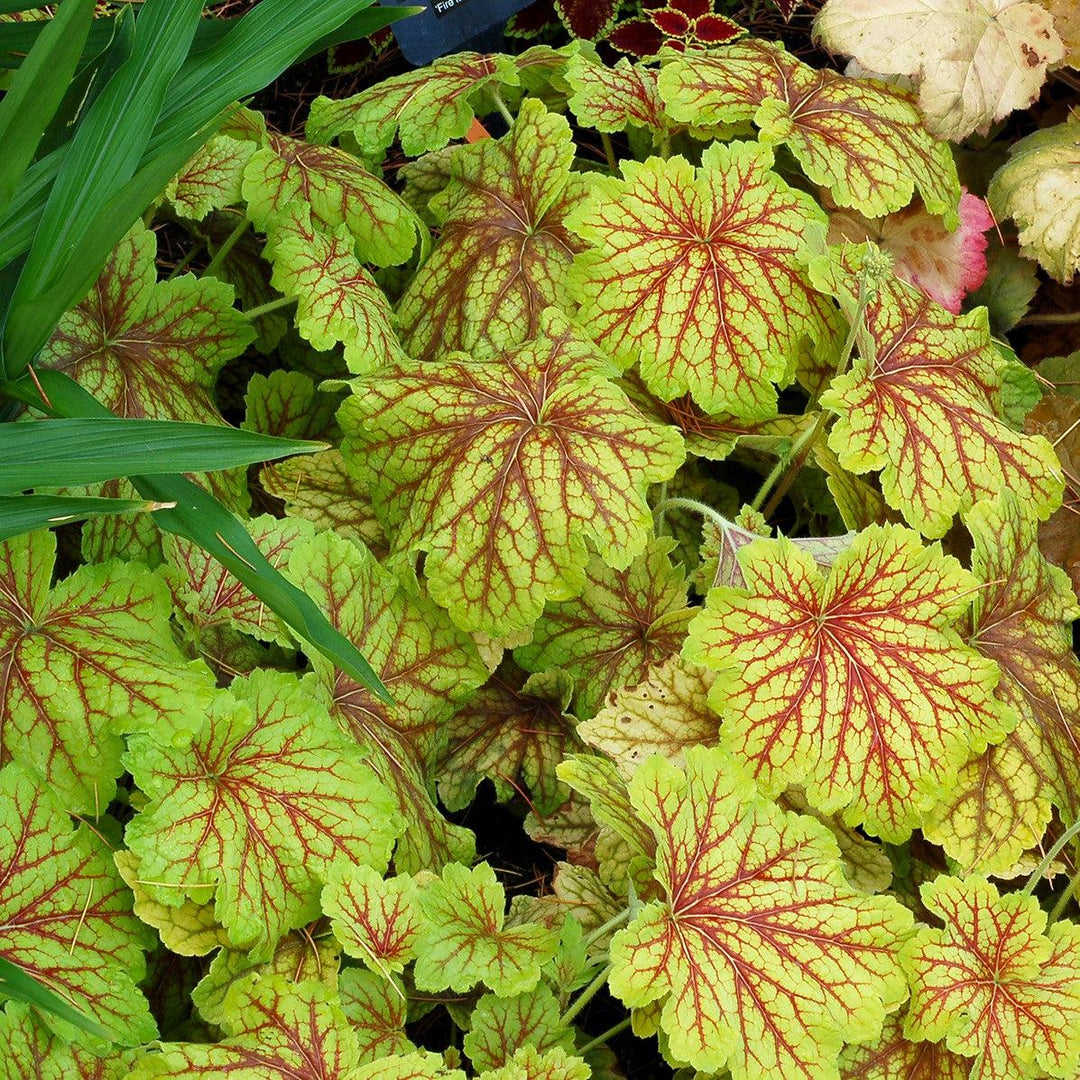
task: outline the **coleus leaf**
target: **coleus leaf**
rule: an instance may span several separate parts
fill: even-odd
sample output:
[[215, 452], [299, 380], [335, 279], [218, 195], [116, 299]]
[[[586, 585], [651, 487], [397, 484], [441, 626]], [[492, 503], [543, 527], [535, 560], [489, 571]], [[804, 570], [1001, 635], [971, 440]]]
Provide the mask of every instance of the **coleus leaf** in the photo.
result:
[[1065, 51], [1051, 14], [1039, 4], [1020, 0], [904, 0], [828, 0], [815, 20], [814, 33], [828, 49], [854, 56], [865, 69], [885, 74], [913, 76], [918, 84], [920, 106], [932, 130], [943, 138], [961, 140], [976, 130], [986, 131], [991, 123], [1033, 103], [1046, 77], [1047, 67], [1061, 60]]
[[626, 569], [613, 569], [596, 556], [587, 563], [585, 587], [574, 599], [549, 604], [535, 626], [532, 642], [515, 650], [515, 657], [528, 671], [544, 671], [556, 666], [564, 668], [574, 679], [574, 710], [583, 719], [593, 715], [610, 692], [639, 684], [652, 666], [679, 650], [693, 612], [687, 606], [687, 586], [682, 568], [672, 564], [669, 557], [675, 543], [669, 538], [651, 539], [644, 550]]
[[558, 931], [528, 922], [508, 927], [504, 925], [505, 894], [490, 865], [483, 863], [469, 869], [453, 862], [444, 867], [441, 878], [429, 882], [420, 894], [420, 902], [427, 921], [418, 944], [414, 975], [417, 989], [467, 991], [481, 982], [498, 995], [505, 997], [529, 991], [539, 983], [541, 967], [554, 955], [558, 944]]
[[542, 321], [544, 336], [482, 363], [461, 359], [396, 366], [384, 375], [358, 379], [339, 415], [349, 440], [345, 449], [373, 480], [377, 512], [392, 537], [392, 552], [404, 560], [426, 550], [425, 572], [432, 597], [448, 609], [458, 626], [500, 636], [534, 623], [546, 599], [564, 599], [585, 584], [586, 536], [594, 542], [606, 563], [624, 571], [644, 546], [651, 521], [644, 495], [648, 483], [670, 478], [682, 460], [681, 440], [675, 431], [647, 422], [608, 379], [616, 373], [609, 362], [564, 318], [551, 310]]
[[412, 157], [443, 147], [452, 140], [466, 136], [474, 115], [473, 104], [481, 91], [502, 83], [513, 85], [518, 80], [511, 57], [464, 52], [439, 59], [427, 67], [385, 80], [359, 94], [337, 101], [320, 96], [312, 104], [306, 129], [308, 139], [315, 143], [325, 143], [347, 132], [352, 134], [365, 154], [380, 158], [397, 136], [406, 155]]
[[568, 101], [568, 106], [580, 124], [600, 132], [624, 131], [630, 124], [656, 132], [671, 126], [657, 89], [657, 70], [637, 64], [631, 64], [625, 57], [612, 67], [580, 55], [575, 55], [568, 61], [566, 81], [573, 92]]
[[835, 317], [807, 280], [801, 256], [807, 226], [824, 218], [810, 197], [787, 186], [773, 169], [770, 148], [749, 143], [713, 144], [704, 151], [700, 170], [680, 157], [622, 162], [622, 178], [593, 175], [590, 197], [570, 218], [569, 227], [593, 246], [576, 261], [572, 285], [583, 304], [581, 318], [601, 344], [625, 366], [637, 360], [646, 385], [664, 401], [688, 392], [708, 412], [729, 413], [740, 418], [761, 419], [775, 413], [775, 382], [790, 382], [796, 353], [805, 338], [823, 341], [835, 335]]
[[213, 211], [239, 203], [243, 197], [241, 188], [245, 167], [257, 148], [254, 142], [244, 139], [238, 139], [222, 133], [215, 136], [200, 147], [180, 172], [169, 183], [165, 190], [165, 196], [181, 216], [199, 221]]
[[1073, 652], [1071, 626], [1080, 610], [1066, 575], [1043, 558], [1036, 543], [1037, 524], [1032, 515], [1015, 497], [1007, 493], [994, 501], [981, 502], [963, 518], [975, 541], [971, 568], [986, 584], [976, 593], [970, 640], [982, 654], [996, 661], [1003, 673], [996, 694], [1019, 718], [1016, 727], [1000, 745], [992, 746], [964, 766], [923, 829], [929, 839], [941, 845], [964, 867], [1002, 873], [1015, 863], [1025, 849], [1036, 847], [1050, 818], [1051, 805], [1058, 807], [1064, 820], [1071, 823], [1080, 813], [1080, 759], [1076, 753], [1080, 736], [1080, 662]]
[[254, 335], [244, 316], [233, 308], [232, 287], [214, 278], [186, 275], [158, 283], [155, 264], [156, 238], [152, 231], [138, 224], [115, 249], [87, 298], [64, 315], [40, 357], [40, 366], [64, 371], [109, 409], [121, 417], [182, 420], [206, 423], [224, 423], [212, 397], [216, 375], [226, 361], [242, 352]]
[[130, 1080], [153, 1080], [162, 1076], [179, 1080], [219, 1080], [228, 1076], [271, 1078], [356, 1078], [360, 1055], [357, 1039], [338, 1003], [320, 982], [295, 983], [278, 975], [261, 979], [246, 978], [230, 989], [222, 1024], [228, 1036], [217, 1044], [161, 1043], [159, 1052], [148, 1053], [130, 1074]]
[[366, 760], [396, 797], [399, 815], [408, 824], [394, 855], [398, 873], [438, 867], [451, 858], [470, 860], [474, 851], [472, 833], [446, 821], [433, 803], [434, 786], [431, 772], [445, 736], [445, 724], [459, 703], [486, 679], [487, 672], [469, 638], [452, 625], [446, 615], [428, 600], [408, 596], [399, 582], [357, 545], [327, 532], [294, 550], [290, 566], [294, 581], [321, 604], [331, 622], [365, 654], [396, 702], [390, 706], [318, 657], [311, 657], [334, 717], [362, 748]]
[[[848, 373], [838, 376], [821, 398], [822, 406], [840, 414], [828, 441], [843, 467], [858, 474], [878, 469], [885, 500], [928, 537], [944, 535], [955, 514], [1004, 489], [1014, 491], [1045, 519], [1061, 500], [1063, 481], [1055, 453], [1046, 439], [1019, 435], [1000, 418], [1005, 357], [991, 340], [984, 309], [955, 317], [911, 286], [894, 278], [880, 282], [867, 302], [858, 337], [860, 355]], [[855, 319], [863, 258], [877, 250], [870, 246], [832, 250], [829, 256], [814, 259], [811, 272], [816, 285], [837, 297], [847, 318]]]
[[214, 892], [216, 913], [235, 947], [253, 947], [258, 955], [267, 954], [285, 932], [318, 915], [318, 891], [332, 863], [339, 858], [386, 868], [393, 842], [403, 826], [391, 797], [364, 762], [364, 755], [341, 734], [318, 700], [312, 684], [280, 672], [258, 671], [219, 693], [190, 745], [177, 746], [150, 733], [133, 736], [125, 762], [150, 802], [127, 827], [126, 838], [156, 899], [179, 906], [188, 895], [204, 900]]
[[554, 0], [554, 8], [564, 26], [573, 38], [590, 41], [601, 39], [607, 36], [613, 25], [622, 0]]
[[845, 820], [893, 842], [905, 839], [927, 809], [955, 779], [960, 766], [989, 741], [999, 741], [1016, 720], [991, 694], [999, 676], [996, 664], [965, 645], [954, 627], [967, 606], [973, 579], [954, 559], [922, 544], [917, 534], [897, 526], [870, 527], [857, 536], [825, 576], [810, 555], [786, 540], [759, 540], [741, 550], [739, 557], [748, 588], [712, 590], [705, 610], [692, 622], [684, 656], [719, 671], [710, 699], [725, 717], [720, 740], [746, 762], [770, 794], [792, 782], [805, 783], [810, 804], [828, 813], [844, 808]]
[[0, 842], [0, 956], [70, 1002], [75, 1008], [109, 1030], [112, 1039], [124, 1046], [138, 1045], [157, 1035], [146, 1000], [135, 986], [144, 971], [144, 951], [151, 943], [150, 933], [131, 913], [131, 899], [102, 842], [87, 829], [72, 830], [69, 816], [37, 777], [15, 763], [0, 771], [0, 804], [6, 824]]
[[339, 996], [342, 1009], [351, 1024], [359, 1045], [359, 1060], [361, 1064], [368, 1064], [389, 1056], [406, 1054], [415, 1049], [404, 1031], [407, 1015], [407, 998], [400, 986], [380, 973], [354, 967], [341, 972], [339, 983]]
[[1064, 921], [1049, 926], [1036, 898], [1021, 893], [1003, 896], [987, 880], [942, 876], [921, 886], [923, 903], [944, 922], [944, 928], [921, 927], [903, 950], [903, 963], [911, 981], [912, 997], [905, 1027], [907, 1036], [945, 1042], [951, 1052], [975, 1059], [969, 1074], [972, 1080], [1015, 1080], [1042, 1072], [1061, 1077], [1074, 1075], [1080, 1061], [1080, 927]]
[[592, 1069], [582, 1058], [572, 1056], [559, 1046], [542, 1052], [529, 1044], [519, 1049], [502, 1067], [481, 1074], [482, 1080], [588, 1080], [592, 1075]]
[[491, 994], [482, 995], [470, 1018], [470, 1030], [465, 1036], [463, 1046], [473, 1066], [480, 1073], [503, 1066], [522, 1046], [532, 1046], [541, 1053], [557, 1047], [569, 1053], [574, 1051], [574, 1034], [571, 1028], [560, 1023], [559, 1003], [546, 983], [541, 982], [530, 991], [507, 998]]
[[345, 224], [355, 241], [358, 259], [384, 267], [407, 262], [417, 242], [417, 222], [414, 215], [397, 194], [349, 153], [331, 146], [312, 144], [270, 133], [264, 146], [256, 150], [243, 172], [243, 194], [251, 221], [263, 232], [269, 231], [276, 217], [290, 214], [290, 205], [299, 200], [310, 207], [312, 222], [331, 234]]
[[784, 812], [757, 794], [751, 780], [723, 750], [688, 749], [685, 772], [654, 756], [630, 780], [631, 800], [657, 840], [657, 877], [666, 899], [648, 904], [612, 941], [610, 988], [627, 1004], [636, 1008], [663, 999], [661, 1024], [674, 1057], [708, 1073], [728, 1066], [733, 1078], [835, 1075], [841, 1040], [869, 1040], [881, 1026], [886, 1012], [902, 1000], [906, 991], [897, 953], [913, 919], [892, 897], [867, 897], [846, 885], [834, 840], [818, 822]]
[[948, 1050], [944, 1044], [908, 1039], [904, 1033], [905, 1013], [901, 1012], [887, 1016], [880, 1036], [868, 1044], [846, 1046], [840, 1057], [840, 1080], [967, 1080], [971, 1062]]
[[85, 565], [50, 589], [56, 553], [56, 534], [40, 531], [0, 543], [0, 759], [17, 760], [37, 772], [68, 810], [100, 814], [113, 795], [115, 779], [122, 773], [120, 731], [154, 725], [167, 737], [194, 726], [212, 691], [213, 681], [204, 665], [185, 662], [175, 644], [169, 624], [171, 605], [162, 577], [136, 564]]
[[548, 112], [539, 100], [526, 99], [510, 132], [500, 140], [484, 140], [458, 150], [449, 161], [450, 179], [444, 190], [432, 198], [428, 206], [442, 225], [439, 243], [407, 287], [398, 308], [403, 341], [410, 355], [422, 359], [439, 359], [458, 349], [485, 354], [526, 341], [539, 331], [543, 309], [553, 305], [567, 311], [571, 305], [566, 282], [572, 259], [581, 246], [566, 228], [567, 216], [583, 197], [584, 181], [569, 170], [576, 152], [567, 119]]
[[449, 811], [461, 810], [472, 802], [481, 779], [492, 779], [498, 800], [504, 801], [521, 792], [535, 811], [544, 816], [565, 802], [568, 792], [555, 773], [556, 766], [569, 753], [582, 747], [575, 733], [574, 719], [567, 711], [574, 683], [564, 671], [556, 669], [528, 676], [513, 664], [504, 664], [449, 722], [447, 744], [437, 767], [439, 794]]
[[960, 188], [949, 147], [928, 135], [911, 94], [877, 81], [847, 78], [827, 69], [819, 71], [797, 60], [776, 43], [746, 39], [709, 54], [692, 53], [669, 64], [660, 74], [659, 91], [673, 119], [701, 126], [753, 121], [763, 142], [787, 144], [810, 181], [827, 188], [834, 202], [874, 218], [904, 208], [917, 190], [930, 213], [944, 217], [947, 227], [955, 227]]

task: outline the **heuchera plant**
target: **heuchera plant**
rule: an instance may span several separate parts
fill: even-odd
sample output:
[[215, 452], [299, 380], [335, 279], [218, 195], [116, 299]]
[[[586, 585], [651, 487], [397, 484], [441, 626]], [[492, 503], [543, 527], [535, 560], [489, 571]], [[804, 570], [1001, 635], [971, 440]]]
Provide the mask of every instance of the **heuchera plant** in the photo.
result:
[[[460, 54], [310, 110], [306, 141], [274, 132], [258, 113], [239, 108], [165, 191], [157, 214], [202, 273], [156, 280], [154, 233], [141, 223], [117, 249], [91, 294], [68, 314], [36, 363], [68, 372], [123, 415], [242, 422], [249, 431], [324, 442], [331, 448], [214, 481], [262, 551], [367, 658], [394, 700], [388, 704], [301, 640], [196, 544], [114, 517], [62, 538], [41, 531], [0, 544], [0, 806], [0, 953], [105, 1027], [111, 1043], [11, 1002], [0, 1015], [7, 1076], [579, 1080], [623, 1076], [609, 1040], [632, 1028], [681, 1076], [1005, 1078], [1080, 1077], [1080, 942], [1071, 841], [1080, 833], [1080, 671], [1069, 630], [1080, 609], [1068, 576], [1041, 553], [1037, 540], [1066, 491], [1064, 396], [1044, 390], [967, 295], [987, 277], [987, 203], [962, 189], [942, 118], [935, 72], [917, 90], [812, 68], [775, 43], [748, 39], [607, 67], [589, 45], [536, 46], [518, 56]], [[1051, 274], [1076, 268], [1027, 177], [1066, 144], [1067, 126], [1020, 142], [989, 191]], [[501, 871], [536, 841], [562, 855], [537, 889]], [[513, 835], [485, 862], [467, 808], [495, 804]], [[818, 26], [837, 45], [857, 0], [832, 0]], [[1034, 404], [1058, 443], [1024, 426]], [[970, 124], [993, 118], [975, 101]]]

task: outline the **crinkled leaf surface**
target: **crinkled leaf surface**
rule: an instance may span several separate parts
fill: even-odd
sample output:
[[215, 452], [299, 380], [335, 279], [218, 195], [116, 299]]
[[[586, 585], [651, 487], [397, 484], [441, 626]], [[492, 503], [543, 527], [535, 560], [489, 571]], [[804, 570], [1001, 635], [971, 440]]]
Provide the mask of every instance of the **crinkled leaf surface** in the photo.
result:
[[581, 1058], [573, 1056], [561, 1047], [552, 1048], [542, 1052], [529, 1044], [520, 1049], [500, 1068], [481, 1074], [484, 1080], [588, 1080], [593, 1075], [589, 1065]]
[[572, 1029], [561, 1024], [559, 1004], [550, 988], [543, 981], [530, 991], [508, 998], [487, 994], [480, 998], [472, 1014], [470, 1031], [465, 1035], [463, 1047], [477, 1072], [499, 1068], [523, 1046], [532, 1046], [542, 1053], [557, 1046], [570, 1054], [574, 1049], [574, 1037]]
[[630, 784], [632, 802], [657, 838], [657, 875], [665, 900], [648, 904], [612, 941], [611, 991], [635, 1008], [663, 999], [662, 1025], [672, 1055], [707, 1073], [728, 1067], [735, 1079], [834, 1076], [841, 1041], [873, 1038], [886, 1014], [906, 993], [897, 950], [911, 923], [910, 915], [891, 897], [867, 897], [846, 884], [835, 842], [818, 822], [783, 811], [757, 794], [752, 783], [723, 750], [689, 749], [685, 773], [656, 756], [639, 769]]
[[747, 39], [710, 53], [693, 53], [670, 64], [661, 72], [658, 89], [672, 118], [698, 125], [755, 122], [762, 142], [787, 144], [810, 180], [826, 188], [839, 206], [854, 207], [871, 218], [905, 208], [917, 190], [932, 214], [944, 216], [948, 225], [955, 225], [960, 188], [949, 148], [927, 133], [913, 98], [906, 91], [875, 81], [847, 78], [827, 69], [818, 71], [797, 60], [776, 43]]
[[113, 795], [115, 779], [122, 773], [120, 731], [152, 725], [168, 735], [181, 730], [193, 730], [212, 690], [212, 680], [205, 666], [185, 663], [174, 642], [169, 624], [171, 605], [163, 578], [138, 564], [114, 562], [83, 566], [50, 589], [56, 553], [56, 534], [41, 530], [0, 543], [0, 759], [19, 761], [40, 773], [67, 809], [101, 814]]
[[151, 891], [162, 902], [180, 904], [187, 893], [203, 899], [216, 885], [216, 913], [235, 946], [269, 950], [286, 931], [318, 915], [318, 889], [335, 859], [386, 866], [394, 840], [403, 827], [389, 792], [376, 779], [362, 755], [338, 730], [319, 699], [313, 679], [302, 681], [283, 673], [260, 671], [220, 692], [190, 746], [177, 746], [150, 733], [132, 737], [126, 764], [151, 802], [127, 827], [126, 839], [147, 881], [161, 884]]
[[465, 1074], [460, 1070], [448, 1067], [440, 1055], [426, 1051], [416, 1051], [412, 1053], [384, 1058], [361, 1067], [350, 1080], [465, 1080]]
[[439, 794], [449, 810], [463, 810], [474, 798], [478, 784], [485, 778], [492, 779], [499, 801], [509, 800], [517, 793], [522, 793], [536, 813], [544, 815], [558, 808], [569, 795], [554, 770], [567, 754], [582, 747], [576, 735], [574, 718], [567, 713], [573, 682], [563, 670], [555, 669], [527, 677], [514, 663], [503, 664], [481, 689], [461, 707], [448, 724], [448, 741], [437, 768]]
[[244, 393], [245, 419], [241, 425], [243, 429], [289, 438], [330, 439], [336, 434], [334, 415], [340, 400], [339, 396], [317, 389], [312, 378], [300, 371], [276, 369], [265, 375], [256, 372], [250, 379]]
[[151, 945], [151, 933], [131, 914], [131, 898], [103, 843], [86, 828], [72, 829], [70, 817], [35, 776], [14, 763], [0, 772], [0, 804], [5, 825], [0, 835], [0, 956], [70, 1002], [73, 1006], [109, 1030], [115, 1042], [132, 1047], [156, 1036], [156, 1028], [146, 1001], [136, 986], [145, 969], [143, 950]]
[[363, 749], [367, 761], [396, 797], [400, 816], [408, 824], [394, 855], [398, 873], [438, 867], [451, 858], [472, 860], [473, 834], [446, 821], [434, 804], [433, 766], [445, 738], [445, 724], [459, 703], [486, 679], [487, 672], [468, 636], [455, 629], [445, 614], [428, 601], [410, 596], [362, 547], [326, 532], [293, 553], [290, 570], [295, 581], [322, 605], [332, 623], [364, 653], [396, 702], [390, 706], [315, 655], [312, 660], [335, 717]]
[[480, 91], [500, 83], [513, 84], [518, 80], [511, 57], [464, 52], [441, 58], [429, 66], [385, 80], [357, 95], [337, 101], [321, 97], [313, 102], [307, 126], [307, 137], [315, 143], [327, 142], [346, 132], [352, 132], [365, 154], [381, 156], [397, 136], [405, 154], [412, 157], [443, 147], [452, 140], [466, 136], [474, 115], [473, 102]]
[[801, 260], [806, 228], [824, 217], [810, 197], [789, 187], [771, 168], [774, 156], [768, 147], [749, 143], [714, 144], [704, 151], [700, 170], [681, 157], [622, 162], [622, 177], [592, 176], [590, 197], [570, 219], [570, 227], [593, 246], [575, 264], [573, 286], [583, 305], [580, 317], [601, 344], [625, 365], [637, 360], [647, 386], [665, 401], [688, 392], [706, 411], [759, 420], [775, 413], [775, 384], [790, 382], [797, 348], [807, 336], [820, 341], [832, 337], [835, 319], [827, 302], [812, 289]]
[[170, 181], [164, 193], [180, 215], [198, 221], [214, 210], [225, 208], [241, 201], [242, 197], [241, 188], [245, 167], [257, 148], [255, 142], [233, 138], [226, 134], [218, 134], [200, 147], [177, 176]]
[[[839, 414], [828, 440], [843, 467], [858, 474], [881, 469], [880, 483], [886, 500], [927, 537], [944, 535], [955, 514], [1002, 490], [1011, 490], [1046, 518], [1060, 501], [1063, 483], [1055, 453], [1046, 439], [1018, 434], [1002, 419], [1002, 384], [1007, 361], [991, 340], [984, 309], [955, 317], [915, 288], [894, 278], [880, 283], [867, 303], [864, 324], [858, 333], [859, 355], [849, 372], [833, 380], [820, 403]], [[870, 248], [845, 248], [815, 262], [811, 273], [817, 285], [837, 297], [846, 315], [853, 318], [859, 289], [860, 261]]]
[[920, 105], [930, 127], [941, 137], [959, 140], [1032, 103], [1044, 82], [1048, 66], [1064, 58], [1064, 48], [1050, 13], [1038, 3], [1021, 0], [828, 0], [815, 21], [815, 33], [830, 50], [851, 55], [867, 69], [885, 74], [913, 76], [918, 84]]
[[904, 1033], [905, 1014], [901, 1012], [888, 1016], [880, 1036], [868, 1045], [848, 1045], [840, 1055], [840, 1080], [967, 1080], [971, 1065], [971, 1061], [949, 1051], [944, 1044], [908, 1039]]
[[670, 125], [657, 89], [657, 72], [653, 69], [623, 59], [611, 67], [577, 54], [567, 64], [566, 80], [573, 92], [567, 104], [581, 125], [602, 132], [624, 131], [630, 124], [652, 130], [660, 130]]
[[524, 341], [538, 332], [542, 311], [551, 304], [569, 310], [567, 279], [573, 256], [582, 246], [566, 227], [566, 218], [584, 195], [584, 182], [569, 172], [575, 149], [567, 119], [547, 112], [541, 101], [526, 99], [511, 131], [500, 140], [484, 140], [457, 151], [449, 162], [450, 177], [446, 188], [431, 200], [429, 207], [443, 226], [435, 250], [409, 284], [398, 307], [403, 341], [411, 356], [423, 359], [439, 359], [458, 349], [486, 354]]
[[1036, 544], [1036, 519], [1012, 495], [977, 505], [964, 519], [974, 538], [973, 571], [986, 583], [975, 596], [971, 640], [981, 653], [997, 662], [1003, 674], [996, 695], [1018, 714], [1017, 727], [1003, 740], [966, 764], [923, 830], [964, 867], [999, 873], [1014, 864], [1024, 850], [1037, 846], [1050, 817], [1051, 805], [1057, 806], [1065, 822], [1076, 820], [1080, 807], [1080, 663], [1073, 652], [1071, 625], [1080, 612], [1066, 574], [1045, 561]]
[[469, 869], [453, 862], [443, 868], [442, 877], [429, 883], [421, 893], [420, 902], [427, 922], [418, 947], [414, 973], [417, 989], [467, 991], [481, 981], [499, 996], [511, 996], [531, 990], [539, 982], [541, 966], [553, 956], [558, 944], [558, 931], [530, 922], [504, 927], [505, 893], [487, 862]]
[[233, 288], [215, 278], [186, 275], [158, 283], [155, 265], [156, 234], [139, 224], [119, 243], [86, 299], [64, 315], [40, 357], [40, 366], [64, 371], [118, 416], [223, 424], [212, 394], [217, 374], [226, 361], [242, 352], [255, 335], [246, 319], [233, 308]]
[[770, 793], [792, 782], [805, 783], [810, 804], [826, 812], [845, 809], [845, 819], [889, 840], [903, 840], [973, 752], [1004, 735], [1013, 721], [991, 694], [999, 676], [996, 665], [963, 643], [955, 627], [968, 603], [973, 580], [954, 559], [923, 545], [917, 534], [897, 526], [871, 527], [860, 533], [825, 576], [810, 556], [785, 539], [755, 541], [739, 554], [748, 589], [713, 589], [706, 609], [693, 621], [684, 655], [719, 671], [710, 699], [725, 717], [720, 739], [749, 765]]
[[1061, 1077], [1074, 1075], [1080, 1059], [1080, 926], [1061, 921], [1049, 927], [1036, 898], [1019, 894], [1001, 896], [987, 880], [941, 876], [920, 888], [924, 905], [944, 922], [944, 928], [921, 927], [903, 950], [903, 962], [911, 982], [912, 996], [905, 1028], [909, 1037], [942, 1041], [953, 1052], [974, 1059], [970, 1073], [971, 1080], [1017, 1080], [1044, 1072]]
[[375, 487], [376, 509], [392, 538], [392, 551], [410, 559], [426, 550], [425, 572], [432, 597], [448, 609], [458, 626], [499, 636], [534, 623], [546, 598], [565, 599], [585, 584], [586, 536], [593, 541], [608, 564], [624, 570], [644, 547], [651, 519], [644, 496], [648, 483], [670, 478], [683, 458], [679, 434], [645, 420], [609, 379], [614, 373], [610, 363], [562, 317], [553, 312], [544, 321], [546, 336], [483, 363], [459, 359], [397, 366], [384, 375], [356, 380], [339, 416], [350, 440], [346, 445]]
[[624, 569], [614, 570], [598, 557], [591, 558], [586, 568], [586, 584], [580, 595], [570, 600], [549, 604], [535, 627], [532, 643], [515, 650], [515, 658], [530, 671], [543, 671], [559, 665], [571, 675], [575, 684], [574, 710], [581, 717], [593, 716], [610, 692], [639, 684], [651, 667], [679, 650], [693, 611], [687, 607], [687, 585], [681, 567], [673, 565], [669, 557], [674, 544], [669, 538], [650, 540], [644, 552]]
[[381, 974], [353, 966], [342, 972], [339, 981], [339, 990], [341, 1006], [351, 1024], [359, 1045], [360, 1064], [367, 1064], [388, 1056], [407, 1054], [415, 1048], [404, 1032], [407, 1009], [407, 999], [401, 987]]

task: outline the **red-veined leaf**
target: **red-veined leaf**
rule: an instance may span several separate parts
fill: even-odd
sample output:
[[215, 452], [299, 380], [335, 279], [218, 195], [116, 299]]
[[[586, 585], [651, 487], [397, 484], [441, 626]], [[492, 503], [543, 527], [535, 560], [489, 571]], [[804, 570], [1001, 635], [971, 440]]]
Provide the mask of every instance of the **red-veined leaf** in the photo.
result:
[[462, 1044], [474, 1068], [480, 1073], [503, 1066], [522, 1046], [532, 1046], [542, 1053], [557, 1047], [572, 1054], [574, 1048], [573, 1029], [560, 1023], [560, 1009], [554, 993], [542, 982], [530, 991], [508, 998], [487, 994], [481, 997], [472, 1013], [470, 1029]]
[[631, 63], [625, 58], [612, 67], [577, 54], [571, 58], [567, 66], [566, 80], [573, 92], [568, 101], [569, 107], [580, 124], [601, 132], [623, 131], [630, 124], [652, 131], [661, 131], [670, 124], [657, 90], [657, 73], [654, 69]]
[[361, 1064], [372, 1063], [391, 1055], [404, 1055], [415, 1049], [404, 1031], [408, 1002], [405, 992], [396, 982], [379, 973], [356, 967], [351, 967], [342, 972], [339, 981], [339, 994], [342, 1009], [351, 1023], [359, 1045], [359, 1059]]
[[971, 1062], [951, 1052], [942, 1044], [908, 1039], [904, 1034], [905, 1013], [901, 1012], [887, 1017], [880, 1036], [868, 1045], [848, 1045], [840, 1056], [840, 1080], [967, 1080]]

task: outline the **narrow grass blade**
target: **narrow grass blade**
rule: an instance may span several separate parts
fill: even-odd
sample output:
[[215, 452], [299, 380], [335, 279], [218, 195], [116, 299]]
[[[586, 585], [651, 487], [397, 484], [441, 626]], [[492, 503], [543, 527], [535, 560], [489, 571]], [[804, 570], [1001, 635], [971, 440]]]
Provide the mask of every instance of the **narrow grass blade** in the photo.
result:
[[104, 1027], [85, 1016], [65, 1000], [6, 958], [0, 957], [0, 991], [6, 997], [27, 1003], [70, 1023], [91, 1034], [101, 1038], [110, 1039], [110, 1034]]
[[111, 515], [152, 511], [160, 507], [152, 501], [48, 495], [0, 495], [0, 541], [25, 533], [70, 522]]

